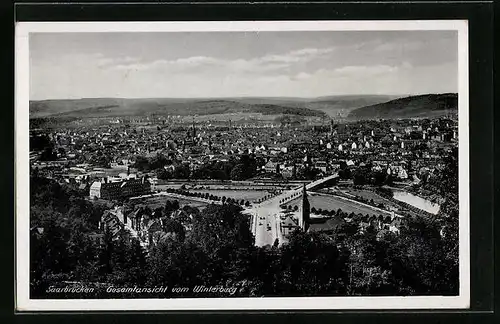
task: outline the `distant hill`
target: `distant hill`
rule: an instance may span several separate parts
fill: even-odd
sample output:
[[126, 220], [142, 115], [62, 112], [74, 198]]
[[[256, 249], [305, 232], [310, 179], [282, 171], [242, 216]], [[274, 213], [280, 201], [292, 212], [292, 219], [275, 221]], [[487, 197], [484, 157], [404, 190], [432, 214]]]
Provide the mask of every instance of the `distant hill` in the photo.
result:
[[321, 97], [307, 103], [306, 107], [310, 109], [320, 110], [332, 117], [339, 117], [343, 118], [348, 116], [351, 111], [358, 108], [385, 102], [398, 98], [397, 96], [381, 95], [349, 95], [347, 96], [335, 96]]
[[233, 100], [246, 103], [275, 104], [291, 107], [311, 109], [321, 111], [332, 117], [346, 117], [351, 110], [370, 105], [386, 102], [399, 97], [395, 96], [383, 95], [338, 95], [336, 96], [328, 96], [313, 98], [262, 97], [263, 98], [234, 98]]
[[382, 103], [367, 106], [353, 110], [348, 115], [349, 119], [376, 119], [380, 118], [385, 119], [396, 118], [419, 117], [434, 117], [448, 114], [451, 112], [457, 113], [458, 109], [458, 94], [454, 93], [445, 93], [443, 94], [431, 94], [412, 96], [397, 99]]
[[160, 99], [128, 99], [101, 98], [95, 99], [57, 100], [35, 101], [30, 101], [30, 118], [55, 117], [62, 117], [66, 118], [71, 117], [81, 118], [86, 117], [118, 117], [122, 116], [173, 115], [187, 116], [196, 115], [230, 114], [237, 113], [259, 113], [263, 115], [276, 115], [285, 114], [303, 116], [313, 116], [320, 117], [327, 116], [323, 112], [311, 109], [296, 107], [292, 107], [266, 103], [257, 103], [253, 104], [228, 100]]

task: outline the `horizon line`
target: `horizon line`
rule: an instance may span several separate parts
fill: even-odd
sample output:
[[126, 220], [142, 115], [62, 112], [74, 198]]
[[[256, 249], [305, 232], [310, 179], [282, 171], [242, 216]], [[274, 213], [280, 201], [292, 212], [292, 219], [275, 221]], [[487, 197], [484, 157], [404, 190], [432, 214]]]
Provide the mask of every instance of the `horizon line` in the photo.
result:
[[306, 97], [296, 96], [230, 96], [208, 97], [114, 97], [110, 96], [94, 97], [62, 98], [31, 99], [29, 99], [30, 102], [35, 101], [45, 101], [68, 100], [100, 99], [123, 99], [127, 100], [152, 99], [161, 99], [184, 100], [221, 99], [290, 99], [294, 99], [311, 100], [332, 97], [344, 97], [367, 96], [377, 96], [406, 97], [425, 95], [440, 94], [458, 94], [458, 92], [438, 92], [434, 93], [428, 92], [430, 93], [402, 94], [348, 94], [326, 95]]

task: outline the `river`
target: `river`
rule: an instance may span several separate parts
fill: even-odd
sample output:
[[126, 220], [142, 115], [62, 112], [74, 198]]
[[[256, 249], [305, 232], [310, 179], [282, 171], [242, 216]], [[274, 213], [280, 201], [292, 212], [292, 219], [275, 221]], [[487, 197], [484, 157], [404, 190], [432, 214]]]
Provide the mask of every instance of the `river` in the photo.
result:
[[393, 191], [393, 198], [400, 201], [404, 202], [419, 209], [423, 210], [434, 215], [438, 214], [440, 207], [441, 206], [430, 201], [420, 197], [407, 192], [401, 191]]

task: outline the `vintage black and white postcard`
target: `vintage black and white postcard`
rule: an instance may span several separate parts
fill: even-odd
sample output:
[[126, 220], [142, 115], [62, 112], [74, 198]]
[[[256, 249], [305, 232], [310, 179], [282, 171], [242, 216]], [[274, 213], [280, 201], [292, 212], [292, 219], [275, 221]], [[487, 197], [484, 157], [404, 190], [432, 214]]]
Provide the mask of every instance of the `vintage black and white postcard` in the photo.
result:
[[467, 22], [455, 20], [402, 21], [340, 21], [20, 23], [16, 26], [16, 299], [17, 310], [257, 310], [360, 309], [457, 309], [469, 306], [468, 47]]

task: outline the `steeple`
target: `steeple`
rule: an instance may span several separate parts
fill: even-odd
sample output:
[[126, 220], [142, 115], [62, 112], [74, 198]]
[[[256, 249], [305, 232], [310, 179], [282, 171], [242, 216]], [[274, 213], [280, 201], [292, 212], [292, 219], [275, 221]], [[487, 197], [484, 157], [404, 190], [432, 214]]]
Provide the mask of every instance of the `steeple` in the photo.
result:
[[302, 198], [301, 219], [301, 220], [300, 224], [303, 231], [305, 232], [307, 231], [309, 227], [310, 213], [310, 204], [307, 197], [306, 187], [303, 183]]
[[196, 133], [195, 122], [195, 120], [193, 116], [192, 123], [192, 140], [194, 141], [196, 137]]

